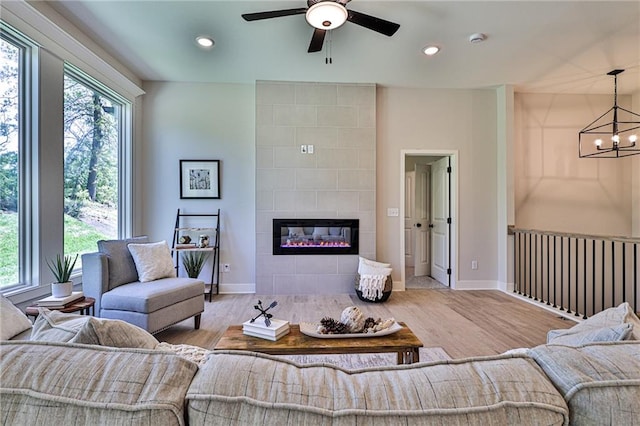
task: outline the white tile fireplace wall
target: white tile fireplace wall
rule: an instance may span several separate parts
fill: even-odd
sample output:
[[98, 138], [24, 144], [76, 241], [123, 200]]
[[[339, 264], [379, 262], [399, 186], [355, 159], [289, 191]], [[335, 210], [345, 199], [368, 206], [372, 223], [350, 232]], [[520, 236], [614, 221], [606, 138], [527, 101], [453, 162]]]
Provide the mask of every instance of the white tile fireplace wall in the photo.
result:
[[342, 218], [359, 219], [360, 255], [375, 259], [376, 235], [376, 88], [374, 84], [341, 84], [259, 81], [256, 84], [256, 245], [256, 293], [261, 294], [331, 294], [352, 292], [358, 263], [358, 255], [272, 255], [272, 218]]

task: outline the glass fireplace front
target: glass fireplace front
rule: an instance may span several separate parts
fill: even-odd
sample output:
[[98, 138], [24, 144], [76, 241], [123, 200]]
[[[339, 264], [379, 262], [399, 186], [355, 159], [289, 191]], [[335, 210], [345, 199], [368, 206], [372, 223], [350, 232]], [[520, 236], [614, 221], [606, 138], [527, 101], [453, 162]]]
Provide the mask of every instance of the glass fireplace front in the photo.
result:
[[358, 254], [359, 250], [358, 241], [359, 219], [273, 219], [273, 255], [280, 255], [352, 254]]

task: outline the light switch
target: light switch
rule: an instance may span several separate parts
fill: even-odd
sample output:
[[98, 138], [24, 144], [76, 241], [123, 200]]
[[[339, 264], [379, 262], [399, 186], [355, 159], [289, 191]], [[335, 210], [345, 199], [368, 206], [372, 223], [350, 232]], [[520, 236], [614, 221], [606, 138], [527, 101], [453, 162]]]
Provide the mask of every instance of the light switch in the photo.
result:
[[307, 145], [307, 150], [308, 154], [313, 154], [314, 152], [314, 145]]
[[388, 208], [387, 211], [387, 216], [390, 217], [395, 217], [399, 216], [399, 209], [397, 208]]
[[307, 152], [307, 145], [302, 145], [301, 144], [300, 149], [301, 154], [306, 154]]

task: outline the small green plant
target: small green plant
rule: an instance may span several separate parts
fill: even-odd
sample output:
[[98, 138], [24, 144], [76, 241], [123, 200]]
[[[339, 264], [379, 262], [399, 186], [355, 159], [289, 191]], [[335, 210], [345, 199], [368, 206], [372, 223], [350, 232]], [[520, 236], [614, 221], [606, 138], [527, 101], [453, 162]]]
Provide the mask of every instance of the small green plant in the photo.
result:
[[49, 268], [54, 275], [56, 282], [61, 283], [70, 281], [70, 277], [76, 263], [79, 254], [76, 254], [72, 261], [72, 255], [67, 255], [63, 256], [59, 254], [56, 257], [55, 261], [47, 260], [47, 264]]
[[197, 278], [199, 275], [205, 262], [208, 257], [209, 253], [200, 251], [190, 251], [182, 254], [182, 259], [183, 265], [187, 273], [188, 277], [193, 278]]

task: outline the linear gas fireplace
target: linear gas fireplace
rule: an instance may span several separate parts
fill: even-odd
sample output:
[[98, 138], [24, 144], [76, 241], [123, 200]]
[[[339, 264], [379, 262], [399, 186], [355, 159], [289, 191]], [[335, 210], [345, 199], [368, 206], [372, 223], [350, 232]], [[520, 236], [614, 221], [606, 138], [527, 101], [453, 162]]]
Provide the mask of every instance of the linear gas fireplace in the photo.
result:
[[359, 254], [359, 249], [359, 219], [273, 219], [273, 255], [306, 255], [329, 254]]

